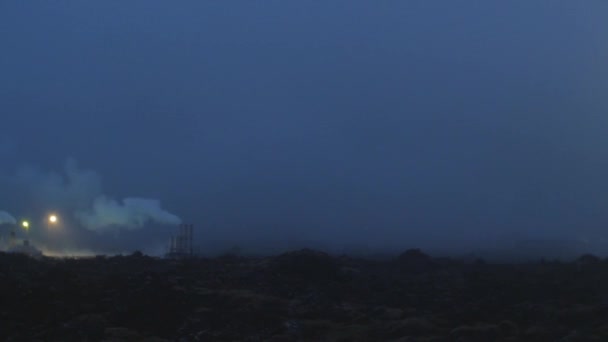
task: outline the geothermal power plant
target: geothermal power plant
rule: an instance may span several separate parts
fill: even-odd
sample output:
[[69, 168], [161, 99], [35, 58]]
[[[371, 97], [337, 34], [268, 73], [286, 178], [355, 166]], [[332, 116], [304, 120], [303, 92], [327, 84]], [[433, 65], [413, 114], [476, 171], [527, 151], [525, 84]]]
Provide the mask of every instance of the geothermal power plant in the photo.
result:
[[4, 224], [1, 234], [0, 251], [4, 251], [9, 252], [25, 254], [34, 257], [38, 257], [42, 256], [42, 252], [32, 245], [27, 237], [19, 238], [17, 234], [22, 227], [21, 231], [29, 229], [29, 224], [27, 221], [23, 221], [20, 228], [17, 224]]
[[[44, 256], [42, 252], [30, 238], [30, 231], [33, 227], [28, 220], [23, 220], [19, 222], [13, 219], [0, 222], [0, 252], [16, 253], [28, 255], [32, 257], [39, 257]], [[194, 224], [179, 224], [175, 233], [169, 237], [167, 245], [165, 247], [164, 258], [177, 259], [190, 258], [197, 255], [198, 251], [194, 246]], [[48, 228], [59, 225], [59, 218], [56, 214], [50, 214], [46, 219]]]

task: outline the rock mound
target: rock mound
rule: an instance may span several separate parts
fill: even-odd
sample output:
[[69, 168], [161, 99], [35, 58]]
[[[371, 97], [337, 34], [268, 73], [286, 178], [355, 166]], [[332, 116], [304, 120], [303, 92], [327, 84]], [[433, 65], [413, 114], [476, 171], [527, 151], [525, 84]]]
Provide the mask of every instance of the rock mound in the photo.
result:
[[274, 259], [274, 270], [281, 274], [291, 276], [297, 276], [316, 279], [333, 279], [339, 274], [339, 268], [336, 262], [331, 256], [324, 252], [308, 249], [303, 249], [298, 251], [290, 252], [280, 255]]

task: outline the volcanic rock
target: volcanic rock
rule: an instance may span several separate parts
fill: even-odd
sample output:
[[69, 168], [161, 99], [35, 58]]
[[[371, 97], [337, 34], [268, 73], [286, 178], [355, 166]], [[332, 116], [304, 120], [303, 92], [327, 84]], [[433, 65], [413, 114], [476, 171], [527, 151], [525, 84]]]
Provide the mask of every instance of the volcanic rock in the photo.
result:
[[139, 253], [126, 256], [67, 259], [44, 258], [36, 260], [23, 255], [0, 253], [0, 341], [116, 341], [126, 340], [215, 341], [501, 341], [580, 341], [608, 340], [608, 263], [591, 258], [583, 268], [576, 262], [545, 262], [517, 264], [473, 264], [450, 259], [439, 262], [418, 250], [411, 250], [392, 260], [365, 260], [343, 256], [339, 259], [315, 250], [299, 250], [274, 257], [196, 258], [185, 260], [156, 259]]

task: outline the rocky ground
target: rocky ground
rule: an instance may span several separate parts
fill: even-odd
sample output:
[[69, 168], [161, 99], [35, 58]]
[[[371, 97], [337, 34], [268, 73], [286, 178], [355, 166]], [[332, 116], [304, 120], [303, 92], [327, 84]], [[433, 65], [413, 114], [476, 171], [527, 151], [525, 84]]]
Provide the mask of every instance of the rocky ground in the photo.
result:
[[541, 262], [510, 265], [431, 258], [416, 250], [411, 250], [394, 259], [381, 261], [329, 256], [321, 252], [304, 250], [266, 258], [247, 258], [227, 256], [210, 259], [180, 260], [163, 260], [140, 255], [78, 259], [32, 259], [24, 255], [0, 254], [0, 340], [7, 341], [608, 341], [608, 262], [587, 254], [573, 262]]

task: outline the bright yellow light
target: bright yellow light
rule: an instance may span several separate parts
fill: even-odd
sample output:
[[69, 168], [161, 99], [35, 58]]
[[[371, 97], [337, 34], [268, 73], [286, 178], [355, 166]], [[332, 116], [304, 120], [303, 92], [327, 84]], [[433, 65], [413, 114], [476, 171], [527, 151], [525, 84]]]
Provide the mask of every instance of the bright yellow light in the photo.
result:
[[29, 222], [27, 221], [22, 221], [22, 227], [26, 229], [30, 228], [29, 227]]
[[57, 223], [58, 219], [56, 215], [50, 215], [49, 218], [49, 222], [52, 223]]

